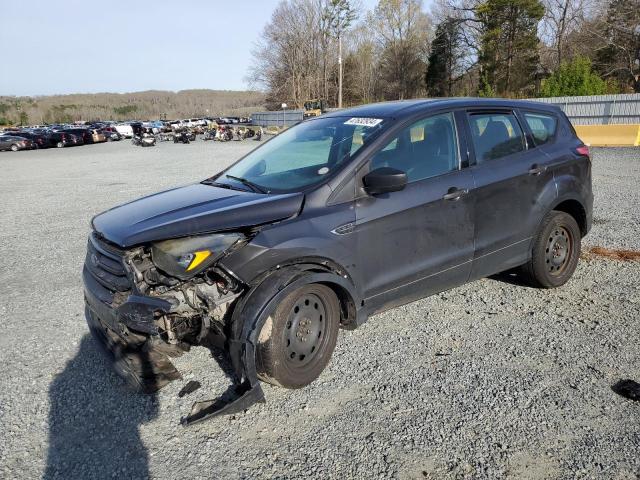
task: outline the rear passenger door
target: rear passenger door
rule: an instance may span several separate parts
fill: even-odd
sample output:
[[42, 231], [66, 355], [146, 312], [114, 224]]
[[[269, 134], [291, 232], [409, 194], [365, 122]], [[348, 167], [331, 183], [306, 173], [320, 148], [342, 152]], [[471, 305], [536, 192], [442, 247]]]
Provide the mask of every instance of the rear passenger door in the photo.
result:
[[471, 110], [467, 112], [467, 132], [471, 139], [472, 153], [471, 157], [472, 163], [471, 170], [475, 183], [475, 250], [471, 278], [487, 276], [525, 263], [530, 255], [530, 242], [540, 220], [533, 214], [541, 200], [540, 196], [550, 194], [545, 185], [553, 186], [553, 174], [549, 166], [549, 156], [536, 147], [514, 110], [501, 110]]

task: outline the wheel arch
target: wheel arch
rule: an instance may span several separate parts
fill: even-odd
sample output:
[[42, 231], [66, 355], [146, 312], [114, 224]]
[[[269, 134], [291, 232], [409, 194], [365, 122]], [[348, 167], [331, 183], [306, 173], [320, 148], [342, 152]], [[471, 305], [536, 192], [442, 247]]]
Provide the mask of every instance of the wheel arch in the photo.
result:
[[581, 236], [584, 237], [588, 231], [588, 224], [587, 211], [583, 203], [578, 199], [574, 197], [568, 197], [570, 198], [560, 199], [550, 210], [560, 211], [568, 214], [574, 218], [580, 228]]
[[590, 226], [590, 221], [585, 204], [577, 195], [565, 195], [555, 199], [547, 208], [539, 210], [534, 224], [536, 229], [532, 231], [531, 238], [529, 242], [529, 258], [531, 258], [531, 252], [534, 244], [536, 231], [538, 232], [546, 216], [552, 211], [561, 211], [570, 215], [575, 219], [578, 224], [582, 238], [588, 233]]
[[[353, 329], [364, 322], [360, 312], [363, 302], [358, 293], [353, 280], [345, 268], [330, 259], [322, 257], [302, 257], [300, 258], [292, 259], [257, 276], [248, 283], [252, 286], [257, 286], [268, 280], [274, 273], [288, 270], [292, 272], [303, 272], [308, 283], [321, 283], [332, 289], [338, 298], [341, 310], [341, 327], [347, 329]], [[274, 280], [278, 282], [283, 280]]]
[[[293, 263], [264, 273], [255, 279], [234, 307], [227, 333], [227, 347], [236, 376], [240, 380], [247, 380], [253, 385], [257, 380], [255, 361], [255, 351], [258, 337], [263, 325], [273, 309], [290, 293], [301, 286], [313, 283], [321, 283], [330, 287], [337, 294], [341, 304], [341, 309], [346, 308], [347, 316], [343, 328], [354, 328], [364, 321], [359, 314], [364, 310], [358, 308], [357, 296], [353, 287], [346, 279], [329, 270], [323, 264], [309, 263]], [[342, 301], [346, 302], [343, 308]]]

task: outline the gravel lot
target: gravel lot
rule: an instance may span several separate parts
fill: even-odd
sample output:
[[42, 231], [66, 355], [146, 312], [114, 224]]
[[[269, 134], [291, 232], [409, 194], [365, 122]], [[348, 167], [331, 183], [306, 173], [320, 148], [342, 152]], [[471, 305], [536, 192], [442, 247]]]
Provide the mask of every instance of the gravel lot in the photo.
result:
[[[255, 141], [215, 143], [198, 141], [189, 145], [166, 143], [145, 150], [124, 142], [64, 149], [0, 154], [0, 259], [0, 282], [4, 287], [0, 310], [0, 478], [250, 478], [261, 477], [298, 478], [637, 478], [640, 474], [640, 404], [615, 395], [609, 386], [620, 378], [640, 378], [640, 264], [590, 256], [582, 260], [572, 281], [559, 290], [545, 291], [516, 285], [510, 277], [487, 279], [375, 316], [358, 331], [342, 332], [331, 364], [317, 382], [300, 391], [288, 391], [265, 385], [267, 401], [238, 416], [217, 418], [185, 429], [178, 423], [194, 400], [210, 398], [222, 392], [229, 383], [205, 349], [195, 349], [175, 362], [185, 377], [152, 396], [130, 394], [100, 356], [84, 322], [80, 273], [91, 216], [114, 205], [164, 188], [198, 180], [228, 164], [257, 145]], [[594, 151], [595, 223], [583, 245], [640, 250], [640, 149], [603, 149]], [[180, 399], [177, 392], [192, 378], [204, 387]]]

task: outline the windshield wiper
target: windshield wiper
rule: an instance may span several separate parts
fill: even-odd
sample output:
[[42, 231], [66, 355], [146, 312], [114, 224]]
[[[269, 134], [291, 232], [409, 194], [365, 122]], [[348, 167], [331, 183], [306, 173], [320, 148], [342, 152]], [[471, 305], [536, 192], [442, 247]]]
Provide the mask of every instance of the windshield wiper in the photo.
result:
[[257, 193], [264, 193], [262, 194], [268, 193], [268, 191], [262, 187], [254, 183], [247, 179], [240, 177], [232, 176], [234, 175], [225, 174], [224, 176], [233, 180], [235, 180], [247, 186]]
[[222, 183], [218, 182], [213, 179], [206, 179], [201, 182], [201, 183], [207, 185], [223, 188], [235, 190], [240, 190], [245, 191], [244, 189], [235, 187], [226, 183]]

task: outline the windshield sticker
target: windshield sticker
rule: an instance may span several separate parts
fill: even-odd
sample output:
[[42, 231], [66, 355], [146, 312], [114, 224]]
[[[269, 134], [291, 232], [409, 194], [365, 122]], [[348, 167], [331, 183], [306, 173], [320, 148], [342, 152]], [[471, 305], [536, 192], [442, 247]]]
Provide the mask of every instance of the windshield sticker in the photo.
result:
[[370, 118], [363, 117], [361, 118], [351, 118], [343, 124], [348, 125], [362, 126], [369, 127], [373, 127], [377, 125], [383, 121], [382, 119]]
[[319, 169], [317, 173], [320, 175], [323, 175], [329, 172], [329, 168], [327, 167], [323, 167]]

